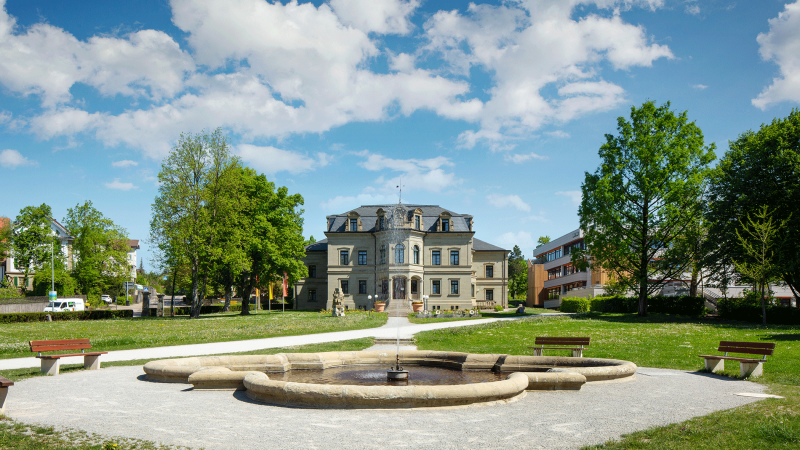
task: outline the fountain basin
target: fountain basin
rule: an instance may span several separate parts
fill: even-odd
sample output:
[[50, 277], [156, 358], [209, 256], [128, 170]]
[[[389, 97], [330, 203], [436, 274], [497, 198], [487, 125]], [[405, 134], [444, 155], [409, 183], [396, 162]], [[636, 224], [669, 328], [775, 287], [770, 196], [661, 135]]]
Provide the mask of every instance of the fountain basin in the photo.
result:
[[624, 378], [636, 374], [636, 365], [627, 361], [610, 359], [536, 356], [430, 351], [405, 351], [400, 354], [400, 363], [406, 366], [432, 366], [460, 370], [486, 370], [513, 372], [506, 380], [462, 385], [414, 386], [372, 386], [330, 385], [269, 380], [268, 373], [307, 369], [319, 370], [333, 367], [383, 364], [387, 366], [396, 363], [396, 352], [361, 351], [357, 352], [293, 353], [269, 355], [217, 356], [161, 360], [147, 363], [144, 368], [148, 380], [166, 382], [191, 383], [195, 389], [233, 389], [246, 390], [249, 397], [262, 402], [281, 405], [352, 408], [364, 407], [373, 408], [448, 406], [509, 399], [524, 394], [524, 390], [577, 390], [586, 382]]

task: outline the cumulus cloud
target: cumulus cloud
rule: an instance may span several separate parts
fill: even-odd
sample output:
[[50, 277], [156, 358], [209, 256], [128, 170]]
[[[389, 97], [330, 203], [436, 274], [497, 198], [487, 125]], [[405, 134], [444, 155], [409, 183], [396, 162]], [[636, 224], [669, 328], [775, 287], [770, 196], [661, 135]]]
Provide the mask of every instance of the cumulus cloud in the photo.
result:
[[697, 90], [703, 90], [707, 89], [708, 86], [707, 85], [699, 84], [694, 84], [696, 85], [692, 85], [692, 89], [693, 88]]
[[396, 192], [398, 186], [402, 184], [405, 190], [410, 191], [421, 190], [431, 192], [441, 192], [446, 189], [460, 184], [462, 180], [458, 179], [453, 172], [448, 172], [446, 168], [455, 165], [447, 158], [441, 156], [429, 159], [400, 159], [388, 158], [379, 154], [368, 153], [365, 160], [358, 165], [370, 171], [400, 172], [399, 176], [391, 177], [382, 175], [377, 178], [374, 184], [389, 192]]
[[329, 155], [321, 152], [316, 154], [314, 158], [299, 153], [276, 148], [271, 146], [258, 146], [246, 144], [242, 144], [237, 147], [236, 153], [247, 163], [258, 170], [268, 174], [273, 174], [282, 171], [286, 171], [290, 173], [295, 174], [313, 170], [328, 165], [331, 159]]
[[700, 7], [695, 4], [691, 4], [686, 6], [685, 10], [688, 14], [693, 15], [698, 15], [700, 12]]
[[138, 187], [132, 183], [128, 182], [120, 182], [120, 178], [115, 178], [113, 182], [103, 184], [108, 188], [117, 190], [128, 191], [134, 189], [138, 189]]
[[25, 157], [19, 152], [13, 149], [4, 149], [0, 154], [0, 166], [13, 169], [20, 166], [33, 165], [38, 165], [38, 162], [29, 159]]
[[498, 208], [502, 208], [510, 206], [521, 211], [530, 212], [531, 208], [530, 205], [525, 202], [517, 195], [491, 194], [486, 197], [489, 203]]
[[544, 133], [548, 135], [555, 138], [569, 138], [570, 134], [561, 130], [557, 130], [555, 131], [550, 132], [546, 132]]
[[419, 0], [331, 0], [330, 4], [343, 23], [366, 32], [375, 32], [383, 34], [408, 34], [413, 27], [408, 18], [420, 4]]
[[756, 37], [760, 47], [760, 55], [766, 61], [773, 61], [779, 65], [780, 76], [773, 79], [772, 84], [764, 89], [756, 98], [751, 101], [753, 105], [763, 110], [772, 104], [784, 101], [800, 102], [800, 33], [796, 32], [800, 29], [800, 1], [785, 5], [785, 10], [779, 13], [777, 18], [769, 19], [770, 29], [768, 33], [761, 33]]
[[532, 152], [527, 154], [508, 154], [504, 155], [504, 160], [508, 162], [513, 162], [511, 163], [518, 164], [523, 163], [532, 159], [541, 160], [545, 160], [549, 158]]
[[582, 198], [582, 192], [577, 190], [572, 190], [570, 191], [559, 191], [555, 192], [556, 195], [560, 195], [568, 197], [575, 205], [580, 205]]
[[112, 166], [122, 168], [134, 166], [138, 166], [138, 162], [130, 160], [120, 160], [122, 161], [118, 161], [112, 162]]
[[510, 231], [500, 235], [493, 240], [495, 244], [510, 250], [517, 244], [525, 255], [531, 250], [536, 247], [536, 242], [530, 233], [526, 231], [520, 231], [516, 233]]

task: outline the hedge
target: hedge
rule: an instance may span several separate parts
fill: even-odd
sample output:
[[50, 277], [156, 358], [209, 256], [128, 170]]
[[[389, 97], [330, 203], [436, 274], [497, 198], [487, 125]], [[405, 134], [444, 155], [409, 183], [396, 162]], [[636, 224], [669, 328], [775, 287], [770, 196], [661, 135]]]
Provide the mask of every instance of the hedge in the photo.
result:
[[[728, 299], [717, 299], [717, 309], [721, 318], [731, 320], [736, 320], [760, 323], [762, 322], [762, 310], [760, 302], [757, 298], [728, 298]], [[771, 324], [788, 325], [800, 325], [800, 309], [793, 307], [768, 304], [766, 309], [767, 323]]]
[[574, 297], [575, 298], [566, 297], [561, 300], [561, 304], [560, 309], [561, 312], [582, 313], [590, 311], [590, 301], [588, 298]]
[[[220, 304], [214, 305], [205, 305], [201, 307], [200, 314], [208, 314], [221, 313], [224, 305]], [[190, 313], [191, 307], [187, 306], [175, 307], [175, 315], [189, 315]], [[242, 309], [242, 304], [230, 304], [230, 312], [241, 311]], [[151, 307], [150, 312], [151, 316], [155, 317], [157, 313], [157, 307]], [[163, 309], [168, 310], [170, 305], [166, 301]], [[251, 310], [253, 309], [251, 304]]]
[[[705, 299], [702, 297], [683, 296], [677, 297], [656, 296], [648, 298], [648, 312], [670, 314], [684, 315], [696, 317], [701, 315], [705, 310]], [[611, 313], [634, 313], [638, 312], [638, 297], [596, 297], [591, 299], [589, 307], [591, 311]]]
[[48, 321], [47, 315], [50, 315], [52, 321], [100, 320], [124, 318], [133, 318], [133, 310], [92, 310], [90, 311], [73, 311], [50, 313], [44, 312], [14, 313], [0, 314], [0, 323], [39, 322]]

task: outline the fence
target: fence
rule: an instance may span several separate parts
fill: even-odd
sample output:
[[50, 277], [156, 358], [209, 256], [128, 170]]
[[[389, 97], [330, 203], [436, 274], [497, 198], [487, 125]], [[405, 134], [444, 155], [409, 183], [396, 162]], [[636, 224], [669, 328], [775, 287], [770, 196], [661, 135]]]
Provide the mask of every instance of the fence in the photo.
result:
[[[0, 314], [11, 313], [43, 312], [49, 301], [49, 297], [45, 296], [34, 296], [30, 297], [26, 297], [4, 298], [0, 299]], [[86, 302], [86, 295], [73, 295], [69, 298], [82, 298]]]

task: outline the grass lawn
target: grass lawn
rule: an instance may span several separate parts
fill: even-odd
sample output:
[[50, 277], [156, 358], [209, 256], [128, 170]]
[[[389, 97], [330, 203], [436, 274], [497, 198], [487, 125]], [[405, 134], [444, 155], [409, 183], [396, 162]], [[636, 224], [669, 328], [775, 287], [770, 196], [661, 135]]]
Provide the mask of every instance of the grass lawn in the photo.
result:
[[[593, 342], [583, 354], [587, 357], [612, 358], [632, 361], [640, 366], [688, 370], [702, 370], [703, 360], [698, 354], [717, 354], [716, 349], [720, 340], [776, 342], [775, 355], [764, 364], [764, 377], [752, 380], [766, 385], [770, 393], [787, 397], [783, 399], [771, 399], [689, 420], [683, 423], [637, 432], [617, 441], [591, 448], [704, 449], [752, 448], [765, 449], [800, 448], [800, 332], [800, 326], [763, 326], [738, 322], [707, 321], [663, 315], [652, 315], [643, 319], [633, 315], [603, 314], [588, 314], [570, 317], [530, 318], [514, 321], [424, 332], [416, 335], [419, 349], [460, 351], [478, 353], [530, 354], [536, 336], [590, 336]], [[725, 375], [736, 377], [739, 370], [738, 363], [727, 362]], [[551, 351], [545, 354], [567, 356], [568, 351]]]
[[446, 322], [453, 321], [472, 320], [488, 318], [498, 318], [519, 317], [523, 317], [527, 315], [538, 315], [549, 311], [550, 310], [539, 308], [526, 308], [524, 315], [517, 315], [514, 308], [508, 311], [498, 312], [481, 311], [481, 317], [451, 318], [416, 318], [416, 313], [409, 314], [408, 317], [411, 323], [420, 324]]
[[[153, 450], [182, 449], [187, 447], [157, 445], [151, 442], [134, 439], [111, 439], [77, 430], [57, 430], [51, 427], [43, 427], [19, 423], [0, 414], [0, 449], [7, 450]], [[356, 351], [365, 349], [373, 344], [371, 337], [353, 340], [282, 348], [267, 349], [249, 352], [235, 353], [242, 355], [254, 354], [301, 353], [337, 351]], [[25, 378], [41, 375], [38, 368], [3, 371], [0, 375], [15, 381]], [[102, 367], [142, 365], [150, 360], [102, 363]], [[82, 370], [82, 365], [66, 365], [61, 367], [61, 373]]]
[[370, 328], [384, 325], [388, 319], [386, 314], [350, 312], [344, 317], [335, 317], [314, 311], [260, 312], [242, 317], [238, 312], [202, 315], [200, 319], [189, 319], [187, 315], [171, 318], [146, 318], [81, 321], [40, 322], [3, 324], [0, 328], [0, 359], [27, 357], [33, 356], [27, 341], [34, 340], [89, 338], [94, 349], [105, 351], [227, 341], [310, 334]]

